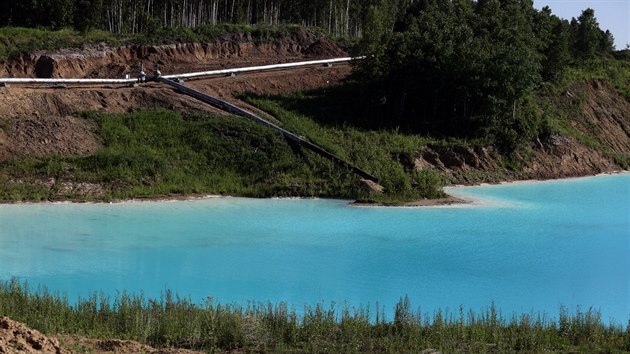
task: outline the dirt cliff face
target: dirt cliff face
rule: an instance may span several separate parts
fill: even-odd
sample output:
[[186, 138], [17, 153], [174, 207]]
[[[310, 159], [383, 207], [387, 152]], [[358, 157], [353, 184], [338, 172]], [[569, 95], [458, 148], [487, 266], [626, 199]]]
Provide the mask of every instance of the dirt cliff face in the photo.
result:
[[584, 176], [619, 171], [624, 168], [614, 159], [615, 155], [630, 157], [630, 103], [616, 92], [606, 80], [594, 80], [576, 84], [567, 91], [559, 104], [570, 105], [578, 102], [579, 108], [570, 121], [571, 126], [584, 137], [585, 142], [569, 136], [553, 135], [542, 141], [536, 141], [527, 152], [516, 153], [511, 161], [506, 161], [493, 147], [443, 146], [426, 146], [414, 161], [415, 168], [432, 168], [440, 171], [450, 178], [453, 183], [466, 184], [485, 182], [497, 182], [508, 179], [549, 179]]
[[630, 127], [630, 102], [615, 92], [614, 88], [605, 80], [598, 79], [576, 85], [570, 89], [567, 93], [573, 96], [577, 95], [583, 97], [580, 104], [580, 110], [582, 114], [575, 116], [571, 123], [578, 131], [587, 136], [592, 136], [606, 148], [615, 153], [628, 154], [630, 151]]
[[6, 317], [0, 317], [0, 353], [70, 353], [70, 351], [62, 348], [56, 338], [51, 338], [47, 337], [38, 331], [32, 329], [18, 322], [13, 321]]
[[348, 55], [332, 42], [309, 32], [302, 31], [288, 34], [272, 40], [260, 41], [249, 34], [231, 34], [209, 43], [183, 43], [155, 46], [142, 46], [136, 45], [112, 48], [105, 45], [95, 46], [88, 46], [82, 49], [71, 49], [48, 53], [44, 52], [36, 53], [0, 65], [0, 77], [79, 78], [122, 78], [129, 74], [132, 78], [138, 75], [142, 62], [147, 72], [152, 72], [159, 64], [161, 72], [168, 74], [219, 69], [232, 67], [296, 61], [305, 58], [328, 58]]

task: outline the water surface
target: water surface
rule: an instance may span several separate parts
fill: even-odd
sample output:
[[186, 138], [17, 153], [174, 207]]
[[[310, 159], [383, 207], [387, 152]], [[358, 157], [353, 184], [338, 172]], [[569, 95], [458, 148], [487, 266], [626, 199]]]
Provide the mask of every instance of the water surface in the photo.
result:
[[325, 200], [259, 200], [232, 198], [180, 201], [106, 204], [29, 204], [0, 206], [0, 280], [14, 277], [67, 293], [71, 299], [97, 291], [113, 295], [124, 290], [156, 297], [167, 288], [201, 303], [207, 296], [224, 303], [255, 301], [287, 302], [297, 309], [320, 302], [354, 305], [382, 304], [391, 319], [393, 305], [407, 293], [413, 305], [430, 314], [438, 308], [456, 310], [462, 305], [479, 311], [494, 302], [505, 314], [543, 312], [555, 317], [560, 306], [600, 309], [604, 320], [625, 324], [630, 316], [629, 282], [630, 276], [630, 174], [559, 181], [448, 189], [453, 194], [478, 201], [474, 205], [431, 208], [368, 208], [347, 206], [347, 201]]

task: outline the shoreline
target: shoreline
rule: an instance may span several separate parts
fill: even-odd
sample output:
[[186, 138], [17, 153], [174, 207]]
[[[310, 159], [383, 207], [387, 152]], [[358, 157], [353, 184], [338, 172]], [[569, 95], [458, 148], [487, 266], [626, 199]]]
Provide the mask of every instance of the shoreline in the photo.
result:
[[542, 183], [547, 183], [557, 181], [563, 181], [589, 178], [598, 177], [620, 175], [626, 174], [630, 174], [630, 170], [616, 170], [618, 171], [602, 172], [597, 174], [591, 175], [575, 176], [554, 178], [544, 179], [527, 179], [517, 180], [519, 179], [500, 181], [495, 183], [493, 182], [486, 182], [466, 184], [454, 184], [445, 186], [442, 188], [459, 188], [464, 187], [487, 186], [519, 184]]
[[199, 194], [181, 195], [164, 195], [152, 197], [139, 197], [127, 199], [108, 201], [100, 201], [76, 199], [52, 201], [28, 201], [0, 202], [0, 206], [5, 205], [54, 204], [113, 204], [136, 203], [152, 203], [178, 201], [197, 201], [213, 199], [219, 199], [240, 198], [245, 199], [310, 200], [321, 199], [346, 201], [348, 206], [355, 207], [417, 208], [430, 207], [441, 207], [457, 205], [474, 205], [477, 201], [471, 199], [467, 199], [461, 196], [449, 194], [446, 190], [480, 186], [497, 186], [515, 184], [525, 184], [558, 182], [598, 177], [630, 174], [630, 171], [624, 170], [619, 171], [605, 172], [594, 175], [567, 177], [548, 179], [508, 180], [495, 183], [461, 184], [455, 184], [442, 187], [448, 195], [444, 198], [432, 199], [423, 199], [405, 202], [388, 204], [381, 202], [375, 202], [337, 198], [299, 197], [280, 197], [258, 198], [228, 195], [207, 194], [203, 193]]
[[445, 198], [431, 199], [424, 199], [406, 202], [397, 203], [389, 204], [381, 202], [357, 201], [352, 202], [347, 205], [357, 207], [385, 207], [392, 208], [401, 207], [406, 208], [429, 207], [449, 206], [454, 205], [461, 205], [471, 204], [474, 202], [455, 196], [449, 195]]

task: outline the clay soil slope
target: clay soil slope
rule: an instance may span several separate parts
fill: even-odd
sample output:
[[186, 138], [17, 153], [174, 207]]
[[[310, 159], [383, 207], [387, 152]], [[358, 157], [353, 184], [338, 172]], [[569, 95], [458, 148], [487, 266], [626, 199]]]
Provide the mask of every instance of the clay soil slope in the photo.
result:
[[[50, 154], [73, 156], [92, 154], [100, 146], [92, 124], [86, 120], [73, 117], [77, 112], [92, 111], [119, 113], [157, 107], [186, 111], [191, 110], [209, 111], [219, 115], [224, 113], [189, 97], [177, 94], [166, 86], [154, 83], [135, 87], [60, 87], [22, 86], [0, 87], [0, 161], [15, 158], [44, 156]], [[0, 76], [17, 77], [99, 77], [122, 78], [126, 74], [137, 75], [140, 60], [149, 69], [159, 65], [164, 74], [309, 60], [347, 56], [346, 52], [330, 41], [307, 32], [297, 32], [268, 43], [257, 43], [247, 35], [232, 35], [212, 43], [192, 43], [145, 47], [132, 46], [112, 49], [92, 47], [81, 50], [65, 50], [55, 53], [38, 53], [0, 65]], [[351, 68], [346, 63], [329, 67], [312, 67], [290, 70], [247, 74], [231, 77], [219, 77], [189, 82], [193, 86], [242, 106], [248, 106], [233, 97], [244, 92], [264, 94], [290, 93], [295, 91], [337, 85], [350, 74]]]

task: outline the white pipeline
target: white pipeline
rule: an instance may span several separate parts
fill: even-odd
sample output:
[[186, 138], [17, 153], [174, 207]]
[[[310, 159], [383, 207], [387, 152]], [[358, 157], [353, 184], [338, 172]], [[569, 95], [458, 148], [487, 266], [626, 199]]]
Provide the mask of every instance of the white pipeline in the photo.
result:
[[343, 58], [337, 58], [321, 60], [287, 63], [250, 67], [226, 69], [180, 74], [161, 76], [167, 79], [187, 79], [212, 76], [226, 75], [249, 72], [266, 71], [307, 66], [322, 65], [344, 62], [348, 62], [357, 59], [362, 59], [362, 57], [354, 58], [347, 57]]
[[[208, 71], [168, 75], [160, 76], [170, 80], [185, 79], [189, 79], [213, 76], [227, 75], [240, 73], [268, 71], [273, 70], [295, 68], [308, 66], [323, 65], [345, 62], [364, 58], [360, 57], [353, 58], [349, 57], [343, 58], [334, 58], [321, 60], [287, 63], [259, 66], [238, 68], [224, 69]], [[76, 84], [119, 85], [126, 85], [145, 81], [136, 78], [130, 79], [103, 79], [73, 78], [0, 78], [0, 84], [49, 84], [53, 85]], [[153, 78], [147, 76], [146, 80], [150, 82]]]
[[52, 84], [50, 85], [59, 84], [127, 84], [132, 84], [138, 82], [138, 79], [90, 79], [72, 78], [68, 79], [60, 78], [0, 78], [0, 84]]

